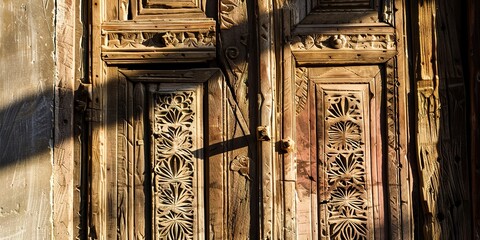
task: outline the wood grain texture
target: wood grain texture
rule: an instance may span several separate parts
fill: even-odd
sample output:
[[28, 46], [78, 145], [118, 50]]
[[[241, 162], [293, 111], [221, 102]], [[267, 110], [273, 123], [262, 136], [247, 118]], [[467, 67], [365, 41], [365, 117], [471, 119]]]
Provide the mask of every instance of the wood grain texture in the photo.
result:
[[[53, 1], [13, 1], [8, 0], [0, 2], [0, 54], [2, 62], [0, 69], [1, 78], [0, 86], [0, 186], [2, 193], [0, 199], [0, 237], [7, 239], [47, 239], [56, 233], [62, 234], [73, 228], [71, 221], [70, 204], [65, 210], [58, 208], [63, 219], [55, 223], [55, 231], [52, 225], [52, 194], [57, 194], [57, 199], [71, 199], [73, 191], [70, 179], [54, 181], [56, 186], [65, 186], [64, 196], [60, 192], [52, 193], [52, 178], [54, 157], [52, 133], [54, 116], [53, 108], [55, 91], [53, 87], [56, 83], [55, 74], [55, 60], [54, 56], [55, 42], [54, 14], [55, 5]], [[67, 143], [64, 150], [57, 141], [55, 164], [57, 172], [62, 171], [68, 172], [73, 170], [71, 165], [67, 165], [68, 169], [63, 169], [57, 164], [70, 159], [71, 151]], [[63, 224], [68, 225], [65, 229]]]
[[[74, 127], [78, 127], [82, 120], [77, 118], [75, 123], [74, 114], [74, 91], [78, 88], [79, 82], [74, 81], [84, 74], [80, 71], [83, 59], [83, 49], [79, 43], [82, 35], [81, 29], [80, 11], [76, 6], [76, 1], [71, 2], [59, 1], [57, 4], [56, 39], [56, 66], [57, 76], [55, 83], [56, 89], [55, 96], [54, 143], [55, 145], [53, 155], [54, 159], [53, 188], [53, 220], [54, 230], [53, 237], [61, 239], [73, 239], [77, 236], [85, 236], [86, 230], [81, 219], [81, 213], [85, 210], [80, 207], [81, 195], [85, 188], [80, 188], [81, 164], [81, 147], [82, 143], [78, 129], [74, 134]], [[79, 66], [79, 68], [71, 67], [73, 66]]]
[[144, 190], [148, 189], [148, 183], [144, 180], [147, 179], [150, 164], [146, 164], [145, 151], [145, 145], [147, 142], [145, 138], [145, 116], [149, 109], [146, 109], [145, 96], [145, 85], [138, 83], [134, 87], [133, 112], [134, 133], [134, 157], [133, 161], [134, 169], [133, 175], [134, 193], [134, 227], [134, 239], [141, 240], [146, 238], [148, 231], [146, 228], [148, 226], [144, 215], [149, 211], [146, 205], [148, 193]]
[[276, 214], [281, 212], [281, 203], [275, 201], [275, 196], [277, 195], [276, 184], [277, 179], [275, 177], [279, 170], [277, 169], [275, 164], [274, 143], [276, 139], [275, 112], [276, 106], [274, 94], [276, 90], [276, 73], [275, 68], [276, 64], [275, 49], [274, 43], [273, 6], [273, 2], [266, 0], [259, 0], [256, 5], [258, 14], [257, 22], [258, 46], [258, 60], [259, 64], [258, 69], [259, 73], [258, 78], [258, 83], [259, 87], [258, 91], [258, 124], [271, 130], [270, 132], [275, 134], [271, 136], [269, 141], [259, 141], [259, 159], [261, 172], [260, 176], [261, 182], [261, 222], [260, 239], [275, 239], [281, 236], [282, 229], [282, 215]]
[[468, 172], [465, 168], [468, 164], [466, 134], [466, 125], [465, 86], [461, 59], [460, 44], [461, 38], [456, 24], [460, 21], [460, 5], [448, 1], [438, 0], [416, 6], [418, 18], [418, 35], [414, 34], [414, 50], [419, 52], [416, 56], [415, 72], [417, 102], [417, 158], [420, 177], [421, 199], [424, 203], [424, 218], [423, 235], [424, 239], [468, 239], [471, 233], [470, 225], [471, 211], [468, 202], [470, 198], [468, 191], [469, 185]]

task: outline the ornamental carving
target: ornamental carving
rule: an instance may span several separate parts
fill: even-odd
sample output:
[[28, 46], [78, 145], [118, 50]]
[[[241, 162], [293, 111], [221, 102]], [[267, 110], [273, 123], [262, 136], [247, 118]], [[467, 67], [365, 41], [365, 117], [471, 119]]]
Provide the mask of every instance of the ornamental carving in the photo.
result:
[[324, 173], [321, 177], [321, 203], [325, 203], [321, 209], [321, 229], [322, 239], [370, 239], [372, 235], [370, 232], [371, 220], [369, 193], [367, 189], [368, 182], [367, 177], [367, 157], [365, 153], [369, 150], [365, 143], [365, 119], [369, 119], [365, 115], [363, 95], [361, 91], [324, 90], [323, 95], [323, 108], [325, 140], [323, 140], [324, 156], [320, 164], [320, 171]]
[[194, 121], [194, 112], [192, 106], [194, 99], [194, 92], [178, 92], [174, 93], [154, 93], [154, 149], [153, 172], [152, 177], [153, 199], [154, 233], [157, 239], [179, 240], [190, 239], [194, 239], [194, 219], [196, 212], [195, 206], [196, 198], [194, 192], [195, 170], [195, 157], [193, 153]]
[[215, 32], [209, 32], [207, 32], [108, 32], [106, 35], [105, 47], [114, 49], [145, 48], [204, 48], [202, 47], [214, 48], [216, 43], [215, 40]]
[[307, 103], [308, 95], [308, 75], [307, 68], [296, 68], [295, 77], [295, 96], [296, 114], [298, 115], [301, 111], [305, 109]]
[[291, 45], [292, 50], [332, 50], [336, 49], [359, 50], [395, 50], [394, 34], [359, 34], [343, 35], [313, 34], [311, 35], [297, 35], [292, 38]]

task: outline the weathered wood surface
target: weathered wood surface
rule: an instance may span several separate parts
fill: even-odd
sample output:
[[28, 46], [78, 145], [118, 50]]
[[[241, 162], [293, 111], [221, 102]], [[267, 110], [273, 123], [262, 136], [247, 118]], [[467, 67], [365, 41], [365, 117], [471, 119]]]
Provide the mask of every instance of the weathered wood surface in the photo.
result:
[[[292, 1], [284, 5], [284, 11], [282, 31], [289, 48], [283, 51], [284, 66], [281, 70], [283, 81], [283, 101], [289, 104], [291, 91], [295, 94], [295, 107], [297, 111], [295, 121], [290, 121], [290, 106], [283, 106], [283, 134], [288, 134], [293, 129], [296, 143], [295, 160], [290, 168], [286, 164], [282, 170], [287, 177], [295, 168], [296, 178], [289, 178], [288, 181], [296, 181], [296, 203], [295, 208], [297, 238], [313, 239], [327, 237], [328, 233], [319, 229], [321, 224], [327, 224], [324, 219], [330, 212], [325, 210], [324, 205], [328, 205], [329, 199], [322, 198], [320, 189], [329, 188], [320, 184], [319, 179], [326, 179], [322, 163], [327, 156], [320, 153], [322, 148], [314, 139], [322, 139], [331, 135], [318, 135], [324, 131], [311, 123], [324, 121], [315, 118], [316, 113], [308, 108], [316, 109], [318, 107], [310, 95], [315, 92], [312, 81], [308, 76], [315, 78], [320, 71], [306, 74], [301, 72], [312, 70], [311, 65], [380, 65], [384, 67], [382, 71], [382, 85], [371, 91], [375, 97], [370, 106], [375, 119], [381, 119], [369, 134], [373, 143], [367, 154], [367, 159], [379, 164], [371, 164], [367, 178], [373, 179], [373, 196], [377, 202], [373, 201], [374, 224], [367, 225], [373, 228], [359, 238], [374, 238], [411, 239], [413, 231], [410, 191], [411, 187], [409, 165], [407, 155], [407, 123], [406, 100], [408, 88], [405, 40], [404, 10], [405, 0], [389, 1]], [[337, 80], [332, 79], [331, 84], [340, 83], [336, 86], [341, 90], [346, 78], [341, 77]], [[354, 79], [346, 81], [351, 84], [362, 80]], [[286, 219], [291, 214], [285, 211]], [[294, 59], [294, 64], [290, 64], [290, 59]], [[291, 72], [297, 64], [296, 72]], [[283, 163], [288, 163], [286, 156]], [[288, 86], [294, 82], [296, 86]], [[287, 180], [282, 186], [288, 185]], [[352, 70], [345, 67], [347, 72]], [[323, 199], [325, 203], [319, 203]]]
[[480, 42], [480, 2], [473, 0], [467, 1], [467, 9], [468, 28], [467, 32], [468, 46], [468, 79], [470, 94], [470, 128], [471, 132], [470, 136], [471, 144], [471, 152], [470, 150], [472, 184], [471, 188], [473, 213], [473, 234], [472, 238], [478, 240], [480, 239], [480, 161], [480, 47], [478, 43]]
[[86, 43], [81, 39], [84, 37], [83, 26], [85, 19], [80, 5], [85, 3], [78, 1], [61, 1], [57, 2], [56, 33], [56, 62], [55, 97], [54, 142], [53, 159], [54, 165], [53, 182], [53, 225], [55, 238], [64, 239], [85, 238], [87, 233], [86, 224], [86, 187], [85, 183], [86, 171], [85, 163], [82, 158], [86, 159], [85, 144], [87, 138], [86, 133], [86, 126], [84, 120], [84, 113], [88, 99], [88, 89], [81, 84], [86, 82], [84, 61], [86, 56], [84, 47]]
[[[48, 239], [53, 235], [52, 222], [51, 194], [52, 160], [52, 131], [54, 90], [53, 89], [55, 75], [54, 54], [54, 1], [21, 1], [7, 0], [0, 3], [0, 55], [2, 63], [0, 67], [0, 187], [0, 236], [4, 239]], [[58, 159], [69, 158], [69, 149], [58, 149]], [[67, 209], [62, 216], [70, 214]], [[68, 221], [61, 224], [72, 224]]]
[[260, 167], [261, 171], [260, 178], [261, 188], [261, 204], [260, 239], [272, 239], [279, 238], [283, 232], [282, 227], [283, 217], [281, 213], [282, 203], [277, 201], [279, 200], [278, 195], [281, 191], [277, 185], [279, 178], [275, 175], [280, 173], [276, 165], [276, 154], [274, 154], [274, 147], [277, 137], [275, 113], [276, 109], [275, 103], [276, 83], [276, 65], [274, 35], [274, 27], [273, 20], [274, 12], [273, 2], [268, 0], [259, 0], [256, 5], [257, 19], [256, 23], [258, 40], [258, 81], [258, 121], [259, 129], [265, 130], [266, 135], [261, 138], [258, 145]]
[[416, 121], [417, 158], [420, 193], [423, 209], [422, 239], [470, 239], [471, 230], [471, 210], [469, 204], [469, 173], [468, 166], [466, 134], [466, 110], [465, 87], [461, 54], [460, 50], [462, 38], [459, 32], [461, 17], [460, 4], [451, 1], [437, 0], [413, 4], [413, 50], [415, 62], [414, 71], [416, 98]]

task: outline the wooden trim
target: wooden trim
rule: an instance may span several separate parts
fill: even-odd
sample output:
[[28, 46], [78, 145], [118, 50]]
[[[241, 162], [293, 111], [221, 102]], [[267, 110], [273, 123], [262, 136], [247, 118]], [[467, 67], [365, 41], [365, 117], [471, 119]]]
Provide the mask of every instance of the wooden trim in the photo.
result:
[[[269, 129], [269, 133], [276, 133], [275, 106], [274, 96], [276, 89], [275, 85], [276, 81], [276, 72], [275, 68], [276, 64], [274, 41], [273, 6], [273, 1], [267, 0], [258, 0], [257, 5], [257, 19], [258, 53], [259, 71], [258, 80], [259, 84], [258, 107], [259, 128]], [[277, 170], [274, 153], [276, 138], [276, 134], [271, 134], [266, 142], [260, 139], [258, 149], [261, 174], [260, 175], [262, 202], [261, 204], [260, 239], [275, 239], [281, 236], [281, 216], [276, 216], [277, 208], [281, 207], [281, 203], [275, 202], [275, 195], [280, 193], [276, 188], [276, 178]]]

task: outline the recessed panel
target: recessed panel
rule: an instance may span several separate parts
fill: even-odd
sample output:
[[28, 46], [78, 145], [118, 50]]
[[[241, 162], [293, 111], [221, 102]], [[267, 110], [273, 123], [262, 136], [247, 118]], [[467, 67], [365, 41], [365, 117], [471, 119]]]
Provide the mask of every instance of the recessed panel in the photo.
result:
[[317, 84], [316, 89], [317, 115], [319, 155], [318, 163], [319, 183], [319, 209], [320, 235], [321, 239], [373, 239], [373, 223], [371, 181], [370, 176], [370, 153], [369, 113], [368, 84]]
[[203, 231], [203, 199], [202, 195], [203, 189], [203, 167], [199, 161], [203, 157], [202, 142], [203, 136], [202, 129], [201, 106], [202, 98], [200, 88], [196, 87], [189, 88], [172, 85], [150, 84], [150, 90], [151, 114], [150, 119], [152, 130], [152, 157], [151, 161], [152, 171], [153, 234], [155, 239], [187, 240], [192, 239], [202, 239]]

